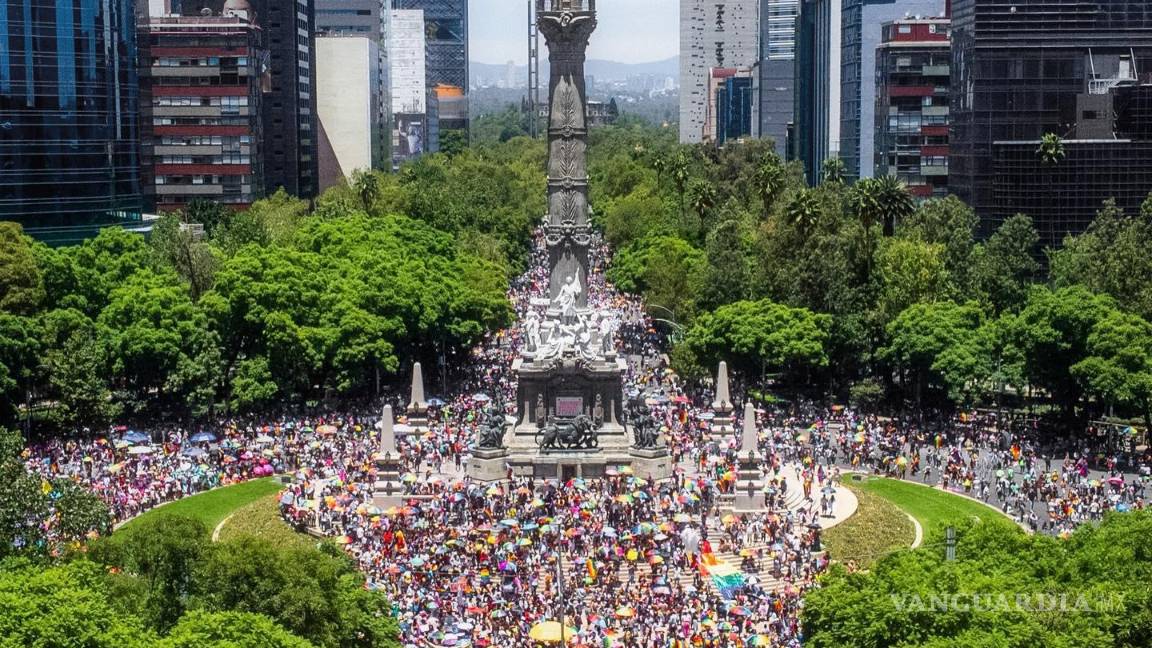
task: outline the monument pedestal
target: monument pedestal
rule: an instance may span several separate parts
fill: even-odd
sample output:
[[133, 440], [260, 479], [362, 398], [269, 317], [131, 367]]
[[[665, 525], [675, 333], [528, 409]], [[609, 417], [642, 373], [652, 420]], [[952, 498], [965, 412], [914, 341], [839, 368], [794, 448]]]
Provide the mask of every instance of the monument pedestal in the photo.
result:
[[468, 475], [474, 480], [484, 482], [500, 481], [506, 478], [506, 466], [509, 452], [506, 448], [493, 449], [483, 448], [473, 450], [466, 467]]
[[732, 509], [737, 513], [755, 513], [767, 511], [764, 505], [765, 497], [763, 490], [764, 486], [758, 463], [752, 456], [738, 458], [738, 475], [733, 496]]
[[400, 476], [400, 465], [398, 457], [394, 458], [390, 453], [377, 460], [377, 479], [374, 485], [373, 502], [376, 506], [382, 509], [402, 505], [405, 499], [404, 488]]
[[673, 471], [672, 459], [667, 447], [659, 447], [655, 448], [631, 448], [629, 452], [632, 458], [632, 466], [635, 476], [657, 481], [671, 478]]

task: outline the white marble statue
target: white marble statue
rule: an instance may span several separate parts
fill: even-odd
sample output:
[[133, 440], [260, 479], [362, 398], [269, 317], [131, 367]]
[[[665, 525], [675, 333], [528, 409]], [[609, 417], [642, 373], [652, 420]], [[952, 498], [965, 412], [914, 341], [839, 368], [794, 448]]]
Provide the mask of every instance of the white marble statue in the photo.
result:
[[552, 303], [557, 306], [561, 315], [567, 315], [575, 312], [575, 307], [578, 297], [582, 292], [582, 288], [578, 277], [569, 274]]

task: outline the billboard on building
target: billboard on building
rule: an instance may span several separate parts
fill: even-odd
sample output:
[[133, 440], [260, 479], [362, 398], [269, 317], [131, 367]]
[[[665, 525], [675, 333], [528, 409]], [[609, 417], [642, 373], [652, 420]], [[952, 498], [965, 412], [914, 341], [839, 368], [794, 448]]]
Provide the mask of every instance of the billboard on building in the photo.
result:
[[427, 151], [427, 126], [425, 114], [401, 113], [396, 113], [394, 121], [396, 126], [393, 150], [395, 160], [402, 161], [416, 157]]

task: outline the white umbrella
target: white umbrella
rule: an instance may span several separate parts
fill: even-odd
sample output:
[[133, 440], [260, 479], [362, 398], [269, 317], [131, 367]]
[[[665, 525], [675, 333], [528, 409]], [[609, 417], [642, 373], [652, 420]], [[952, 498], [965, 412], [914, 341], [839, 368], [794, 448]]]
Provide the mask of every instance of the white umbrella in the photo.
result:
[[274, 438], [265, 434], [260, 434], [255, 439], [256, 444], [270, 444], [275, 442]]
[[411, 433], [416, 429], [409, 425], [401, 423], [393, 425], [393, 431], [400, 434]]
[[129, 448], [128, 453], [132, 455], [138, 455], [149, 454], [155, 451], [152, 447], [140, 445]]
[[481, 402], [481, 403], [490, 401], [491, 399], [487, 394], [481, 393], [477, 393], [472, 396], [472, 400], [476, 402]]

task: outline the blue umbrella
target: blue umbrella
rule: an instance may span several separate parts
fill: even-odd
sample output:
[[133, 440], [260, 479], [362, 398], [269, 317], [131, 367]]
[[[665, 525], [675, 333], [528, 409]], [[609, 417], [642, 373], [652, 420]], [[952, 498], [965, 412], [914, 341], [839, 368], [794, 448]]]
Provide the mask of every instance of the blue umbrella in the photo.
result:
[[183, 455], [194, 458], [201, 457], [207, 455], [206, 451], [200, 448], [194, 447], [190, 447], [183, 450], [182, 453]]
[[193, 435], [190, 439], [191, 442], [196, 443], [208, 443], [215, 442], [217, 439], [216, 435], [208, 432], [201, 432]]
[[129, 430], [120, 438], [133, 444], [137, 444], [149, 441], [150, 437], [149, 436], [137, 431]]
[[436, 407], [440, 407], [446, 404], [446, 401], [438, 397], [432, 397], [425, 402], [429, 405]]

